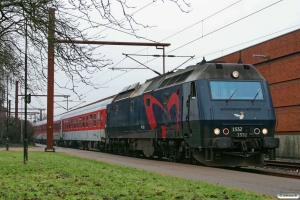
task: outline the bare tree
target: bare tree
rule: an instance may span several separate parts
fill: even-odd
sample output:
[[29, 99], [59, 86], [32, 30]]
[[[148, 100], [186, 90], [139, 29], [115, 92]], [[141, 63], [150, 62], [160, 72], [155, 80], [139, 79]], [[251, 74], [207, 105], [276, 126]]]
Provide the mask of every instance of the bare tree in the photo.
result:
[[[134, 18], [132, 13], [138, 9], [130, 4], [125, 0], [89, 0], [91, 1], [78, 0], [1, 0], [0, 5], [0, 65], [14, 74], [16, 80], [23, 81], [24, 79], [23, 75], [24, 67], [23, 60], [25, 52], [25, 38], [27, 32], [28, 42], [28, 71], [29, 88], [33, 93], [38, 90], [44, 91], [46, 87], [46, 78], [45, 69], [47, 69], [48, 29], [49, 8], [53, 8], [56, 10], [55, 31], [55, 38], [69, 41], [76, 40], [93, 40], [100, 39], [98, 35], [91, 37], [86, 33], [90, 30], [102, 27], [110, 27], [136, 36], [136, 30], [140, 27], [145, 28], [149, 26], [140, 23]], [[78, 82], [82, 82], [93, 87], [98, 87], [90, 81], [93, 73], [108, 65], [112, 64], [111, 60], [105, 58], [103, 54], [96, 53], [99, 46], [82, 45], [71, 43], [54, 43], [56, 70], [63, 71], [70, 80], [72, 84], [68, 89], [73, 90], [76, 94], [75, 87]], [[181, 11], [186, 12], [190, 5], [183, 0], [167, 0], [177, 5]], [[97, 23], [92, 20], [91, 14], [96, 12], [103, 23]], [[86, 20], [85, 26], [81, 26], [80, 22], [82, 19]], [[112, 13], [116, 10], [118, 11], [118, 15]], [[68, 87], [60, 85], [56, 82], [59, 87]], [[69, 14], [77, 15], [75, 17]]]

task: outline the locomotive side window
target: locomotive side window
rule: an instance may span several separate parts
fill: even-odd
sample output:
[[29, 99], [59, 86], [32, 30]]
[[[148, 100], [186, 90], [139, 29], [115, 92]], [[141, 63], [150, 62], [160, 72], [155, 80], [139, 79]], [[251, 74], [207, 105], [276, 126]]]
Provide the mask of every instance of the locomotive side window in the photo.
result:
[[164, 104], [167, 104], [169, 99], [169, 95], [170, 94], [166, 93], [164, 95]]
[[150, 107], [150, 98], [147, 98], [146, 101], [146, 107]]
[[86, 127], [88, 127], [88, 114], [86, 117]]
[[195, 99], [196, 97], [196, 87], [195, 82], [191, 82], [191, 89], [190, 94], [192, 99]]
[[134, 109], [134, 104], [133, 100], [130, 104], [130, 111], [133, 111]]
[[95, 112], [94, 114], [94, 128], [96, 126], [97, 118], [97, 116]]

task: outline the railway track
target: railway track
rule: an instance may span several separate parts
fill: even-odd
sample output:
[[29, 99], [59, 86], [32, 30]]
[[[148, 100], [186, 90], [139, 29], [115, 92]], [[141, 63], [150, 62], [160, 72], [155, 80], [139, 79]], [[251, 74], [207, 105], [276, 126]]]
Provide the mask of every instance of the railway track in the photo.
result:
[[273, 167], [280, 168], [289, 169], [296, 170], [300, 170], [300, 163], [294, 162], [289, 162], [277, 161], [269, 160], [265, 160], [265, 163], [267, 167]]
[[[300, 179], [300, 174], [297, 173], [300, 171], [300, 163], [294, 162], [288, 162], [269, 160], [265, 160], [265, 166], [261, 167], [257, 167], [253, 168], [249, 167], [245, 168], [239, 168], [234, 170], [252, 173], [267, 175], [272, 176], [282, 177], [287, 178]], [[278, 169], [283, 170], [283, 172], [273, 171], [275, 168], [275, 170]], [[284, 171], [295, 171], [295, 173], [289, 173]]]
[[[271, 168], [271, 167], [284, 169], [288, 169], [295, 170], [300, 169], [300, 163], [286, 162], [277, 161], [273, 161], [265, 160], [266, 165], [261, 167], [257, 167], [253, 168], [249, 167], [238, 167], [240, 168], [232, 167], [216, 167], [230, 170], [246, 172], [251, 173], [260, 174], [264, 175], [282, 177], [287, 178], [300, 179], [300, 174], [293, 173], [279, 172], [272, 171], [265, 168], [263, 167], [267, 167]], [[188, 164], [199, 165], [204, 166], [204, 165], [198, 162], [188, 163], [189, 162], [184, 162], [182, 163]], [[139, 157], [142, 159], [148, 159], [150, 158], [144, 157]], [[96, 151], [98, 150], [91, 149], [88, 151]], [[169, 162], [173, 162], [171, 161], [166, 159], [165, 161]], [[64, 147], [60, 147], [61, 149], [66, 148]]]

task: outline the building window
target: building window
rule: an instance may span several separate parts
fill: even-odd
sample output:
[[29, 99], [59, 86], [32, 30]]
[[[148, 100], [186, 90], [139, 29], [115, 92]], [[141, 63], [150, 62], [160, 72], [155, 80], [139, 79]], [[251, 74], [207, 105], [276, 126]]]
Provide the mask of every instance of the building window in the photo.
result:
[[134, 104], [133, 100], [130, 104], [130, 111], [133, 111], [134, 109]]
[[170, 94], [166, 93], [164, 95], [164, 104], [167, 104], [169, 99], [169, 95]]

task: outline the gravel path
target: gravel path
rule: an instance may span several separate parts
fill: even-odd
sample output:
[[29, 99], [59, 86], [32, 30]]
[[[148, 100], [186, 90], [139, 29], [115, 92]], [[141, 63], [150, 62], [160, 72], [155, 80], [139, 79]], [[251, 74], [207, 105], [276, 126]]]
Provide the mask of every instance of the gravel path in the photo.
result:
[[[117, 164], [125, 166], [133, 167], [150, 171], [186, 178], [188, 179], [204, 181], [225, 186], [251, 191], [258, 193], [275, 196], [276, 198], [278, 193], [294, 193], [300, 194], [300, 180], [269, 176], [231, 170], [209, 167], [192, 165], [162, 161], [128, 157], [121, 156], [98, 152], [56, 147], [56, 152], [63, 152], [68, 154], [85, 158], [93, 159], [105, 162]], [[44, 151], [45, 145], [38, 145], [38, 147], [32, 148], [29, 149], [29, 159], [28, 163], [30, 164], [30, 151]], [[10, 151], [23, 151], [23, 148], [10, 148]], [[5, 150], [4, 148], [0, 148], [0, 150]]]

